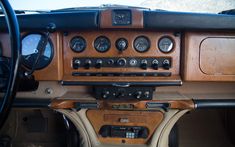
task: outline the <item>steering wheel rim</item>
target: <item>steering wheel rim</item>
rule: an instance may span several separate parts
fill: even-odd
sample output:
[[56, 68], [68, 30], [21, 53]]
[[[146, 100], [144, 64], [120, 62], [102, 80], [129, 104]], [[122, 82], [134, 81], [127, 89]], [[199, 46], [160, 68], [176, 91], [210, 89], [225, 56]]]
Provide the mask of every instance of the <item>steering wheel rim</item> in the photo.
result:
[[2, 8], [3, 12], [5, 15], [5, 17], [9, 33], [11, 49], [10, 66], [10, 70], [7, 87], [6, 91], [1, 101], [0, 108], [0, 127], [1, 129], [3, 125], [7, 118], [12, 106], [16, 94], [18, 82], [18, 70], [20, 62], [20, 49], [21, 45], [20, 36], [20, 32], [18, 22], [15, 13], [10, 4], [8, 1], [9, 0], [0, 0], [0, 5]]

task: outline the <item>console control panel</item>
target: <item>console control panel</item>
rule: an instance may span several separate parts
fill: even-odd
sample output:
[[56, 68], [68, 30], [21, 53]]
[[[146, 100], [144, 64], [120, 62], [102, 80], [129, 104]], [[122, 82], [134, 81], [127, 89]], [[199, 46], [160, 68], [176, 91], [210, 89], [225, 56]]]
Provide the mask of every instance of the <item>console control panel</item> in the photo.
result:
[[128, 99], [145, 100], [151, 100], [153, 96], [154, 87], [137, 87], [136, 86], [130, 87], [117, 87], [113, 86], [108, 87], [98, 86], [94, 88], [94, 90], [95, 98], [100, 99]]
[[134, 139], [139, 138], [144, 138], [144, 139], [148, 137], [149, 133], [148, 129], [146, 127], [138, 126], [115, 126], [109, 125], [105, 125], [100, 128], [99, 133], [102, 137], [107, 137], [124, 138]]
[[[99, 85], [97, 86], [106, 85], [113, 86], [113, 83], [127, 83], [133, 86], [163, 86], [172, 86], [181, 85], [180, 68], [180, 33], [167, 31], [165, 32], [141, 30], [124, 30], [102, 30], [71, 32], [65, 33], [63, 37], [63, 55], [64, 59], [63, 66], [63, 71], [64, 69], [62, 80], [64, 85]], [[119, 13], [117, 11], [116, 17]], [[117, 22], [118, 25], [121, 22]]]

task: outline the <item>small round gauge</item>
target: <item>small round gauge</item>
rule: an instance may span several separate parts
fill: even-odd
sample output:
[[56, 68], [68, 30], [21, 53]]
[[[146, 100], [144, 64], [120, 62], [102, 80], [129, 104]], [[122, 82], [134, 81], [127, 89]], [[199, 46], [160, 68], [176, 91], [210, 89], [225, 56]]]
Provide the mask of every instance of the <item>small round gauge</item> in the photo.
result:
[[106, 37], [105, 36], [101, 36], [97, 38], [96, 38], [94, 42], [94, 46], [97, 51], [100, 52], [105, 52], [109, 50], [111, 46], [110, 40]]
[[70, 48], [75, 52], [83, 52], [81, 51], [85, 50], [86, 46], [86, 41], [83, 37], [79, 36], [75, 36], [77, 37], [72, 38], [70, 42]]
[[22, 47], [21, 51], [23, 64], [28, 68], [31, 70], [37, 58], [39, 55], [40, 56], [35, 67], [35, 69], [41, 69], [49, 65], [54, 55], [52, 41], [51, 43], [50, 37], [48, 42], [49, 43], [47, 43], [43, 53], [40, 55], [39, 46], [40, 46], [39, 43], [42, 38], [46, 36], [43, 34], [29, 34], [22, 38]]
[[148, 51], [148, 50], [150, 47], [150, 42], [148, 38], [144, 36], [141, 36], [137, 37], [134, 41], [134, 47], [136, 51], [140, 52], [144, 52]]
[[167, 37], [162, 37], [158, 42], [158, 48], [159, 48], [161, 52], [166, 53], [168, 53], [172, 51], [174, 44], [173, 40], [171, 38]]
[[121, 52], [125, 50], [126, 48], [127, 50], [128, 45], [128, 41], [124, 38], [120, 38], [115, 42], [116, 48], [119, 49], [117, 50]]

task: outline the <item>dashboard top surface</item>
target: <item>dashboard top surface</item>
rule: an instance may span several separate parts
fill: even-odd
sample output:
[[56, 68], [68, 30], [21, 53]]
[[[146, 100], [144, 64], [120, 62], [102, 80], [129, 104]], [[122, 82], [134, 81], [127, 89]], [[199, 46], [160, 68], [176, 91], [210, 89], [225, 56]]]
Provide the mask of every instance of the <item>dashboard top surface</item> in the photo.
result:
[[[136, 18], [132, 23], [137, 23], [128, 27], [123, 27], [123, 24], [115, 27], [113, 28], [123, 28], [146, 29], [167, 29], [190, 30], [206, 30], [204, 29], [213, 30], [219, 29], [222, 30], [230, 30], [235, 29], [235, 16], [231, 15], [217, 14], [189, 13], [179, 12], [146, 10], [130, 9], [126, 9], [120, 8], [118, 9], [96, 10], [84, 10], [69, 12], [56, 12], [36, 14], [22, 14], [18, 15], [19, 22], [21, 30], [39, 30], [41, 31], [46, 29], [45, 27], [50, 23], [55, 23], [57, 27], [57, 30], [62, 30], [66, 31], [73, 30], [111, 28], [106, 25], [104, 25], [102, 16], [106, 16], [110, 14], [108, 13], [113, 10], [125, 10], [132, 11], [133, 15], [131, 16]], [[0, 29], [3, 30], [7, 28], [4, 22], [4, 19], [1, 15], [0, 20]]]

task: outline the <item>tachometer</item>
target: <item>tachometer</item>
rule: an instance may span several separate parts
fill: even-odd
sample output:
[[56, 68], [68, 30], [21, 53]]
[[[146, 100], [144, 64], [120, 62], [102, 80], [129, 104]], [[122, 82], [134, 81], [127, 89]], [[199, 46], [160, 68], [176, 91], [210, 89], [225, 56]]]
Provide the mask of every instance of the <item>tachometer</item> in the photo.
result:
[[148, 51], [148, 50], [150, 47], [150, 42], [148, 38], [144, 36], [141, 36], [137, 37], [134, 41], [134, 47], [137, 52], [144, 52]]
[[94, 46], [97, 51], [100, 52], [105, 52], [109, 50], [111, 46], [110, 40], [106, 37], [105, 36], [101, 36], [97, 38], [96, 38], [94, 42]]
[[22, 57], [23, 64], [27, 67], [27, 68], [32, 69], [33, 66], [38, 56], [40, 56], [40, 57], [37, 64], [36, 63], [35, 69], [41, 69], [49, 65], [52, 59], [54, 54], [53, 53], [53, 47], [52, 43], [50, 39], [49, 40], [44, 51], [41, 55], [39, 55], [40, 51], [38, 50], [40, 49], [39, 44], [40, 40], [43, 39], [44, 36], [45, 38], [44, 34], [29, 34], [24, 37], [23, 36], [22, 43], [22, 49], [21, 51], [23, 59]]

